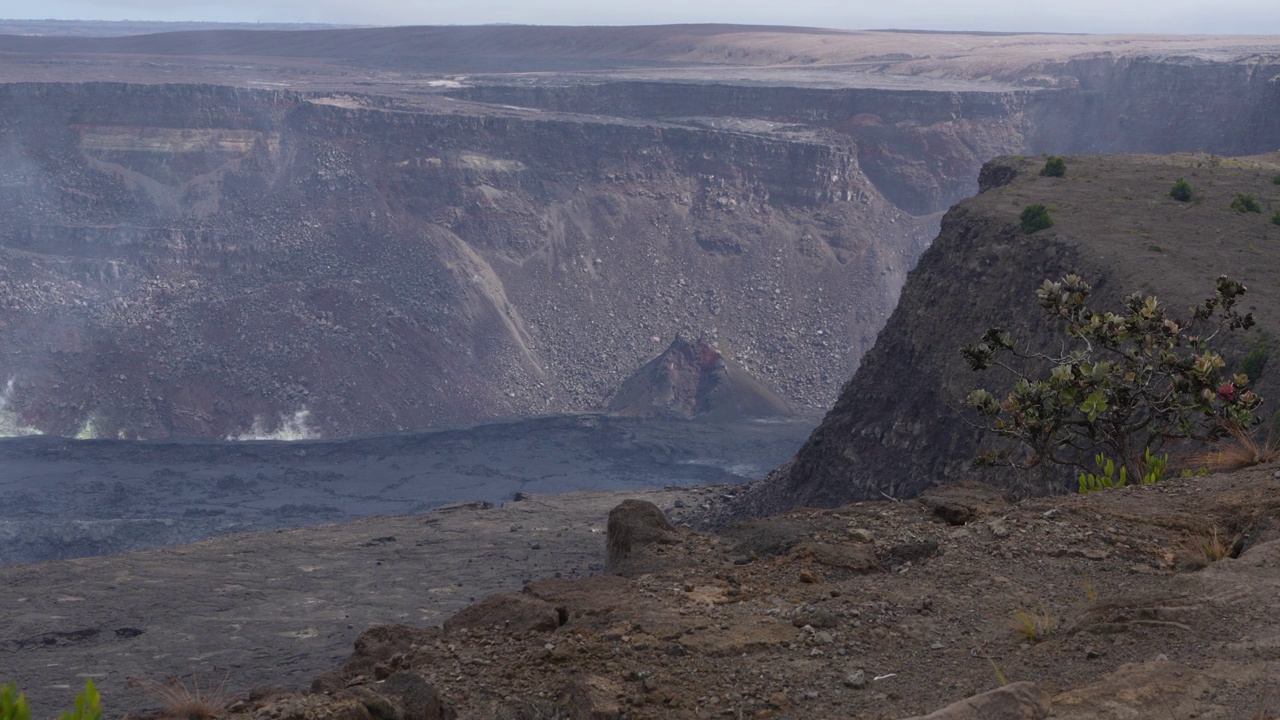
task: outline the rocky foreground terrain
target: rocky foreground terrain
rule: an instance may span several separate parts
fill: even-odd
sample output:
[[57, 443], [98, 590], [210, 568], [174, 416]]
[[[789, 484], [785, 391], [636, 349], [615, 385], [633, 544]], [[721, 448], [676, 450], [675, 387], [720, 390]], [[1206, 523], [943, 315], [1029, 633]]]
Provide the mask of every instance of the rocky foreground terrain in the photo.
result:
[[105, 437], [227, 437], [288, 430], [288, 420], [307, 411], [310, 432], [326, 436], [417, 430], [495, 418], [604, 408], [624, 380], [680, 335], [712, 338], [725, 355], [797, 407], [828, 407], [888, 319], [908, 271], [935, 235], [941, 212], [974, 191], [981, 164], [1002, 153], [1203, 151], [1234, 155], [1273, 151], [1279, 127], [1275, 38], [925, 34], [720, 26], [632, 28], [397, 28], [287, 32], [228, 30], [89, 39], [0, 35], [0, 383], [14, 382], [0, 404], [5, 431]]
[[801, 510], [731, 526], [718, 535], [665, 527], [658, 506], [677, 522], [727, 490], [653, 491], [616, 510], [622, 494], [537, 497], [499, 509], [456, 508], [419, 517], [377, 518], [346, 525], [216, 539], [193, 546], [42, 565], [0, 567], [8, 592], [0, 607], [6, 638], [0, 676], [17, 679], [42, 708], [52, 711], [88, 676], [100, 684], [110, 712], [175, 717], [180, 710], [124, 682], [130, 676], [227, 684], [210, 702], [215, 717], [265, 718], [905, 718], [993, 690], [998, 694], [944, 718], [1275, 718], [1280, 692], [1280, 481], [1275, 465], [1225, 474], [1168, 480], [1153, 486], [1010, 503], [992, 487], [970, 482], [931, 491], [919, 500], [858, 502], [830, 510]]

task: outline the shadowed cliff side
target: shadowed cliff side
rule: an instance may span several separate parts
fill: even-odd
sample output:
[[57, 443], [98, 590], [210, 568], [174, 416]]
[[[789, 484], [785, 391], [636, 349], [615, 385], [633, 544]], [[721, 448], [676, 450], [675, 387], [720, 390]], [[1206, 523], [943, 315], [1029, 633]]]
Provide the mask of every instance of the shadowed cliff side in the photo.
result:
[[[1155, 294], [1181, 319], [1189, 306], [1210, 294], [1214, 278], [1225, 273], [1249, 286], [1245, 309], [1256, 313], [1262, 333], [1277, 328], [1276, 260], [1267, 248], [1280, 241], [1280, 226], [1268, 220], [1280, 204], [1273, 178], [1280, 169], [1275, 155], [1237, 160], [1199, 154], [1172, 156], [1094, 156], [1068, 159], [1067, 178], [1038, 177], [1042, 159], [1004, 158], [989, 163], [982, 172], [982, 194], [958, 204], [944, 217], [941, 234], [909, 276], [899, 305], [835, 405], [793, 460], [750, 489], [736, 509], [737, 515], [764, 514], [798, 506], [835, 506], [849, 501], [880, 496], [912, 497], [929, 487], [961, 479], [973, 473], [968, 464], [986, 442], [980, 430], [965, 423], [960, 412], [966, 394], [979, 385], [1002, 392], [1008, 379], [970, 371], [958, 351], [989, 327], [1005, 327], [1033, 347], [1057, 350], [1062, 337], [1044, 318], [1034, 299], [1034, 289], [1044, 280], [1075, 272], [1092, 282], [1098, 307], [1115, 307], [1122, 297], [1136, 291]], [[1031, 202], [1047, 204], [1057, 223], [1050, 229], [1027, 236], [1018, 226], [1019, 211]], [[1263, 198], [1264, 214], [1238, 212], [1229, 206], [1239, 192]], [[1196, 190], [1192, 203], [1180, 203], [1167, 196], [1173, 182], [1184, 175]], [[1232, 364], [1262, 335], [1256, 332], [1234, 339], [1225, 355]], [[1005, 478], [1031, 492], [1048, 488], [1046, 477]], [[1263, 373], [1255, 386], [1264, 398], [1276, 396], [1276, 379]], [[1264, 405], [1263, 416], [1269, 418], [1275, 407]]]

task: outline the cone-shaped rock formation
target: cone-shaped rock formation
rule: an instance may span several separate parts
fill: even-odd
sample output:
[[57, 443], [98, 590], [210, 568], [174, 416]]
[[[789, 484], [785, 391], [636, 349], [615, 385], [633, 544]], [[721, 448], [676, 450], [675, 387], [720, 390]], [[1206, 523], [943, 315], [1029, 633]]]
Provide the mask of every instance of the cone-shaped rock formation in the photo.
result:
[[760, 381], [752, 376], [740, 365], [727, 358], [706, 338], [690, 341], [679, 335], [665, 351], [647, 363], [621, 384], [609, 407], [610, 411], [627, 415], [725, 418], [785, 416], [792, 414], [788, 404]]

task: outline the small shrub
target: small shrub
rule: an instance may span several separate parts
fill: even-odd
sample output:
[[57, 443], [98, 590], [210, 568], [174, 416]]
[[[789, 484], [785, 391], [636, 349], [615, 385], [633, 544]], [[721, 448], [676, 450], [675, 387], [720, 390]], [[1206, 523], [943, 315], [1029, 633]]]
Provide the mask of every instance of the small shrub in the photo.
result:
[[1057, 629], [1057, 618], [1042, 608], [1037, 611], [1019, 610], [1014, 613], [1011, 620], [1011, 626], [1014, 631], [1031, 643], [1037, 643], [1045, 639]]
[[1045, 205], [1041, 204], [1033, 204], [1027, 206], [1022, 212], [1020, 216], [1020, 222], [1022, 230], [1026, 233], [1029, 234], [1054, 226], [1054, 222]]
[[1173, 185], [1169, 192], [1169, 196], [1178, 201], [1183, 202], [1187, 202], [1191, 200], [1192, 194], [1192, 187], [1185, 179], [1179, 178]]
[[1240, 213], [1250, 212], [1255, 213], [1261, 213], [1261, 207], [1257, 199], [1250, 195], [1244, 194], [1238, 194], [1235, 199], [1231, 202], [1230, 207]]
[[1280, 185], [1280, 174], [1276, 174], [1278, 175], [1273, 176], [1273, 184]]
[[1273, 215], [1271, 221], [1273, 224], [1280, 225], [1280, 210], [1277, 210]]
[[[1008, 447], [983, 452], [974, 465], [1028, 469], [1044, 463], [1075, 467], [1080, 472], [1115, 482], [1160, 476], [1164, 471], [1161, 449], [1168, 441], [1216, 441], [1228, 435], [1233, 427], [1249, 427], [1262, 400], [1249, 387], [1248, 377], [1225, 375], [1225, 359], [1210, 348], [1221, 333], [1246, 330], [1254, 325], [1252, 314], [1237, 310], [1247, 288], [1223, 275], [1215, 282], [1215, 296], [1194, 307], [1189, 321], [1172, 318], [1155, 296], [1129, 295], [1120, 313], [1097, 311], [1088, 305], [1092, 287], [1079, 276], [1069, 275], [1057, 282], [1045, 281], [1035, 293], [1041, 309], [1058, 324], [1068, 338], [1058, 350], [1048, 352], [1018, 346], [1009, 330], [990, 327], [977, 343], [962, 347], [961, 353], [972, 370], [999, 369], [1015, 382], [1000, 399], [984, 388], [973, 389], [964, 402], [977, 416], [975, 425], [1022, 448], [1015, 455]], [[1084, 485], [1106, 487], [1086, 477]]]
[[1066, 169], [1065, 160], [1057, 156], [1049, 156], [1039, 174], [1046, 177], [1064, 177]]

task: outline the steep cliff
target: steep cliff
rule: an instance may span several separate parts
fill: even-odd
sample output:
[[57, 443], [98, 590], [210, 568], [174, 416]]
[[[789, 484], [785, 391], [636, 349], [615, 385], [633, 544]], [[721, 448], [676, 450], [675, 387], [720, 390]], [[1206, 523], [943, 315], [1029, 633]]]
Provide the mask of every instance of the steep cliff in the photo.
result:
[[89, 84], [0, 86], [0, 244], [3, 248], [1, 373], [16, 380], [8, 410], [43, 432], [116, 436], [239, 435], [256, 421], [267, 430], [306, 409], [312, 432], [350, 434], [469, 422], [484, 417], [599, 408], [624, 377], [678, 332], [714, 336], [747, 365], [803, 404], [821, 404], [856, 362], [891, 309], [904, 274], [930, 235], [933, 218], [906, 214], [881, 196], [861, 172], [855, 148], [842, 135], [811, 130], [761, 134], [621, 119], [518, 111], [439, 100], [408, 108], [385, 99], [179, 85]]
[[[1280, 329], [1280, 288], [1274, 281], [1277, 262], [1269, 248], [1280, 241], [1280, 226], [1268, 221], [1280, 204], [1273, 178], [1280, 169], [1280, 155], [1235, 160], [1199, 154], [1174, 156], [1095, 156], [1067, 158], [1067, 178], [1039, 177], [1042, 159], [1002, 158], [984, 167], [984, 193], [959, 204], [944, 217], [941, 233], [910, 274], [897, 308], [831, 411], [792, 462], [752, 488], [739, 511], [757, 513], [802, 505], [827, 506], [882, 495], [913, 497], [926, 488], [972, 475], [968, 463], [990, 439], [962, 419], [963, 398], [974, 387], [1002, 388], [1000, 375], [972, 373], [958, 353], [961, 346], [975, 341], [987, 327], [1005, 327], [1034, 347], [1057, 349], [1062, 341], [1034, 301], [1034, 289], [1042, 282], [1074, 271], [1092, 282], [1098, 305], [1114, 307], [1122, 297], [1138, 290], [1157, 295], [1179, 317], [1187, 317], [1186, 308], [1212, 293], [1212, 280], [1222, 273], [1244, 281], [1249, 288], [1246, 306], [1258, 315], [1261, 333], [1234, 339], [1227, 355], [1236, 358], [1265, 332]], [[1018, 227], [1019, 211], [1030, 203], [1048, 204], [1057, 224], [1029, 236]], [[1264, 198], [1266, 214], [1240, 213], [1229, 207], [1237, 192]], [[1193, 203], [1179, 203], [1167, 195], [1178, 177], [1187, 177], [1197, 192]], [[1274, 370], [1261, 376], [1257, 386], [1264, 397], [1276, 397], [1280, 383]], [[1045, 479], [1032, 477], [1030, 491], [1046, 489]], [[1266, 418], [1275, 411], [1274, 401], [1263, 408]]]
[[396, 28], [292, 33], [208, 32], [94, 40], [0, 37], [9, 77], [65, 80], [0, 85], [0, 323], [0, 382], [14, 381], [0, 406], [0, 427], [113, 436], [235, 436], [306, 417], [303, 433], [350, 434], [466, 423], [483, 418], [601, 408], [624, 378], [675, 334], [707, 335], [796, 406], [827, 406], [872, 343], [945, 208], [973, 192], [981, 164], [999, 153], [1196, 150], [1236, 154], [1270, 151], [1280, 130], [1275, 42], [1264, 38], [1109, 38], [887, 33], [697, 25], [677, 28]]

